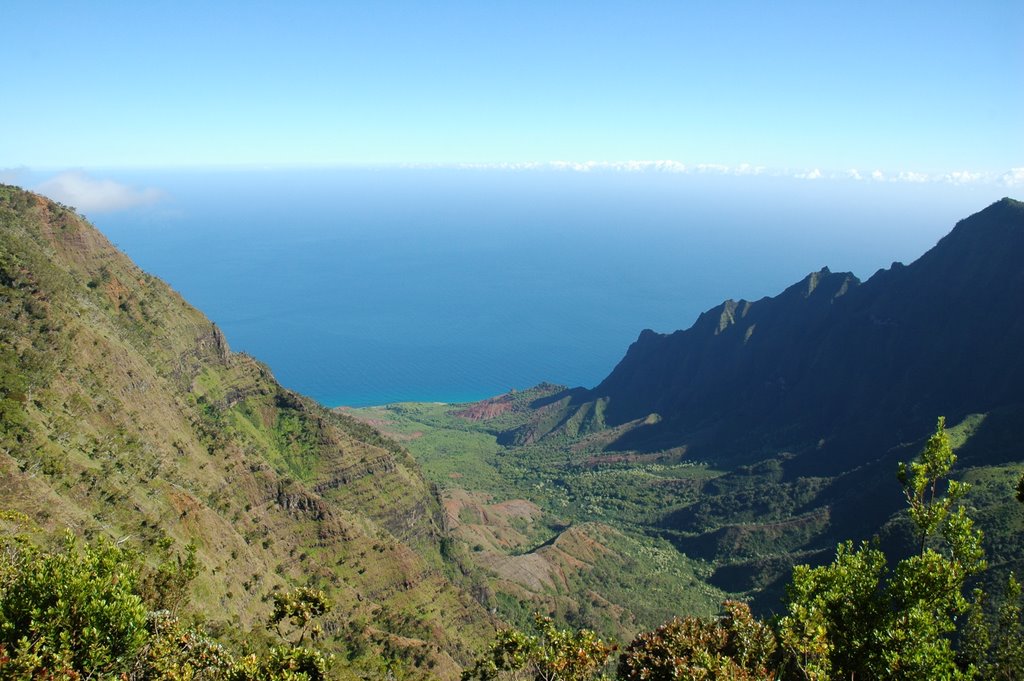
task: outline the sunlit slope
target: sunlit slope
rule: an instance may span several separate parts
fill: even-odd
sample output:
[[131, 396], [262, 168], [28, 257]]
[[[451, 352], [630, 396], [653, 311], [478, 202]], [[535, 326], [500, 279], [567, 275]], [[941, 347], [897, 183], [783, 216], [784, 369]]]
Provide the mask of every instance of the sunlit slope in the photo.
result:
[[405, 451], [375, 430], [280, 387], [266, 367], [247, 355], [232, 353], [219, 330], [164, 283], [140, 270], [74, 211], [12, 186], [0, 188], [0, 506], [25, 512], [51, 529], [67, 526], [84, 535], [104, 534], [147, 550], [164, 537], [197, 542], [204, 570], [199, 579], [197, 601], [207, 617], [244, 628], [260, 626], [268, 611], [266, 593], [287, 583], [308, 583], [326, 589], [338, 605], [328, 629], [341, 637], [334, 645], [342, 650], [353, 635], [411, 652], [425, 673], [451, 677], [456, 672], [453, 657], [465, 659], [468, 644], [490, 634], [490, 616], [450, 580], [441, 553], [443, 515], [438, 501]]
[[536, 407], [562, 391], [558, 386], [546, 385], [469, 405], [403, 403], [348, 412], [402, 440], [421, 463], [426, 475], [439, 486], [452, 541], [451, 552], [478, 583], [486, 585], [481, 595], [506, 620], [528, 627], [533, 611], [549, 613], [567, 624], [591, 628], [622, 642], [679, 614], [710, 615], [716, 612], [726, 593], [708, 583], [714, 565], [679, 553], [668, 541], [652, 536], [666, 501], [693, 500], [703, 481], [721, 473], [681, 460], [678, 452], [632, 457], [606, 457], [586, 438], [560, 437], [526, 445], [501, 444], [501, 436], [561, 410], [558, 402]]

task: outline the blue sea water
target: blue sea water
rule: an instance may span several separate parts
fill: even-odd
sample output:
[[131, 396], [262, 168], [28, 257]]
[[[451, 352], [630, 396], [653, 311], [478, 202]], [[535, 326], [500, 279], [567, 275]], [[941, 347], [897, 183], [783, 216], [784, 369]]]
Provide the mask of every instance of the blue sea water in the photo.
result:
[[454, 402], [478, 399], [545, 381], [584, 387], [600, 382], [643, 328], [666, 332], [689, 326], [700, 312], [728, 298], [755, 299], [775, 293], [825, 265], [865, 277], [895, 260], [912, 261], [962, 218], [1000, 197], [908, 187], [820, 184], [775, 178], [711, 177], [649, 173], [354, 168], [329, 170], [122, 172], [118, 178], [135, 186], [159, 188], [166, 197], [155, 205], [90, 216], [98, 227], [146, 270], [162, 278], [221, 326], [232, 346], [267, 362], [281, 382], [328, 405], [359, 406], [409, 400]]

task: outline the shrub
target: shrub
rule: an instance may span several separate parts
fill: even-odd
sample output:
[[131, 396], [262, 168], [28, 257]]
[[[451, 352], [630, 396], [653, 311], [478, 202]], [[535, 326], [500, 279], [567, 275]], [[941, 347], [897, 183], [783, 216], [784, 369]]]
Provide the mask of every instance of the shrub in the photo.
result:
[[19, 538], [8, 538], [2, 558], [0, 593], [0, 643], [9, 659], [9, 671], [20, 670], [27, 674], [57, 669], [90, 677], [111, 675], [126, 671], [146, 641], [146, 609], [136, 591], [138, 577], [133, 554], [105, 540], [79, 548], [73, 535], [67, 533], [60, 548], [47, 552]]
[[747, 604], [735, 601], [727, 601], [722, 605], [727, 614], [724, 618], [709, 620], [694, 617], [676, 618], [652, 631], [638, 635], [620, 656], [618, 667], [618, 678], [628, 680], [675, 681], [694, 679], [743, 681], [764, 680], [775, 678], [770, 666], [776, 646], [774, 634], [771, 629], [754, 618]]

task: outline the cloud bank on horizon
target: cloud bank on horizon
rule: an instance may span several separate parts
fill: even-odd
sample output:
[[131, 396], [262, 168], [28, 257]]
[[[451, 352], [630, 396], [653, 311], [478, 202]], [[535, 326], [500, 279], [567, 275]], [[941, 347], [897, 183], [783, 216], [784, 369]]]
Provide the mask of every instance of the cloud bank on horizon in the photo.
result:
[[117, 211], [140, 206], [152, 204], [164, 198], [164, 193], [156, 188], [137, 188], [109, 179], [96, 178], [80, 170], [71, 170], [56, 174], [35, 186], [34, 190], [56, 201], [73, 206], [82, 212], [91, 213], [100, 213]]
[[777, 177], [805, 180], [845, 180], [902, 183], [942, 183], [958, 185], [987, 185], [1013, 187], [1024, 185], [1024, 167], [1015, 167], [1002, 172], [995, 172], [960, 170], [941, 173], [928, 173], [906, 170], [891, 172], [875, 169], [869, 172], [854, 168], [841, 171], [824, 171], [818, 167], [798, 170], [776, 169], [745, 163], [731, 166], [726, 164], [710, 163], [687, 164], [676, 160], [629, 160], [625, 161], [560, 161], [513, 163], [403, 164], [407, 168], [452, 168], [472, 170], [504, 170], [517, 171], [540, 170], [568, 171], [585, 173], [605, 171], [634, 173], [649, 172], [684, 174], [706, 174], [732, 176], [754, 176]]
[[[354, 166], [326, 166], [321, 169], [362, 167], [377, 170], [383, 167], [401, 170], [460, 170], [474, 172], [517, 172], [622, 173], [635, 174], [652, 173], [685, 176], [709, 175], [727, 177], [779, 178], [797, 181], [821, 182], [894, 183], [997, 187], [1009, 189], [1024, 187], [1024, 167], [1013, 167], [1001, 173], [963, 170], [932, 174], [913, 171], [864, 171], [854, 168], [841, 171], [824, 171], [819, 168], [795, 170], [770, 168], [744, 163], [733, 166], [715, 163], [689, 164], [674, 160], [629, 160], [625, 161], [568, 161], [489, 163], [418, 163]], [[106, 177], [98, 177], [81, 169], [64, 170], [33, 183], [30, 178], [39, 176], [26, 167], [0, 168], [0, 182], [22, 185], [59, 202], [72, 206], [85, 213], [107, 213], [152, 205], [167, 198], [166, 192], [154, 187], [138, 187]], [[288, 172], [289, 168], [265, 168], [237, 168], [235, 172], [274, 171]], [[190, 170], [179, 170], [187, 175]]]

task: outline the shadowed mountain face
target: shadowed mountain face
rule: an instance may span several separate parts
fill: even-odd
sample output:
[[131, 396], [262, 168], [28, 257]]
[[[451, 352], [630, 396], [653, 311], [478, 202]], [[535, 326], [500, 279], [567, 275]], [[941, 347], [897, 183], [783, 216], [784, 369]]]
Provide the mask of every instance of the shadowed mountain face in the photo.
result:
[[670, 468], [682, 459], [703, 463], [721, 474], [693, 482], [693, 493], [673, 495], [664, 480], [633, 477], [628, 493], [612, 489], [611, 498], [645, 499], [637, 507], [658, 517], [636, 523], [671, 540], [685, 554], [713, 564], [712, 586], [753, 598], [758, 608], [773, 609], [794, 563], [820, 561], [831, 555], [837, 541], [880, 534], [896, 553], [907, 548], [897, 513], [904, 503], [895, 475], [897, 463], [914, 457], [943, 414], [958, 444], [958, 476], [977, 485], [970, 499], [986, 532], [989, 555], [1004, 571], [1024, 567], [1024, 549], [1013, 536], [1024, 520], [1012, 497], [1010, 481], [1019, 478], [1024, 425], [1024, 203], [1005, 198], [961, 222], [931, 250], [909, 266], [896, 263], [862, 283], [851, 274], [820, 270], [774, 297], [752, 302], [731, 300], [701, 315], [691, 328], [665, 335], [645, 330], [608, 377], [594, 389], [552, 390], [530, 402], [530, 415], [497, 430], [497, 441], [529, 465], [545, 456], [565, 460], [564, 485], [572, 495], [592, 466], [607, 477], [632, 468], [648, 475], [647, 461]]
[[374, 430], [281, 387], [265, 366], [248, 356], [231, 352], [220, 330], [161, 281], [141, 271], [74, 211], [22, 190], [0, 184], [0, 508], [22, 511], [49, 530], [70, 527], [79, 534], [111, 536], [149, 553], [167, 539], [196, 543], [204, 570], [196, 583], [198, 610], [231, 631], [261, 630], [269, 609], [267, 593], [297, 583], [324, 589], [337, 606], [326, 626], [340, 650], [356, 639], [416, 658], [422, 677], [455, 677], [474, 643], [490, 635], [491, 619], [482, 607], [451, 581], [439, 548], [445, 536], [440, 503], [406, 451]]
[[574, 397], [576, 403], [605, 399], [605, 422], [612, 427], [657, 413], [659, 422], [630, 430], [611, 446], [615, 449], [658, 449], [687, 443], [693, 455], [721, 460], [755, 460], [778, 450], [817, 451], [798, 465], [807, 472], [834, 474], [856, 464], [858, 452], [891, 446], [927, 433], [940, 413], [954, 423], [967, 414], [1021, 401], [1024, 396], [1024, 237], [1024, 203], [1005, 199], [962, 221], [932, 249], [908, 267], [897, 263], [862, 283], [850, 274], [820, 270], [775, 297], [753, 302], [731, 300], [701, 315], [692, 328], [666, 335], [644, 331], [612, 373], [594, 389]]
[[[913, 547], [896, 465], [915, 457], [943, 414], [959, 458], [955, 476], [973, 486], [967, 502], [985, 533], [993, 583], [1024, 566], [1024, 548], [1019, 541], [1024, 515], [1012, 492], [1024, 466], [1020, 445], [1024, 438], [1024, 326], [1024, 204], [1006, 199], [959, 223], [937, 246], [908, 267], [897, 263], [862, 283], [851, 274], [820, 270], [771, 299], [726, 302], [702, 315], [691, 328], [664, 336], [645, 330], [606, 380], [592, 390], [546, 385], [469, 405], [393, 405], [366, 411], [362, 416], [406, 438], [433, 480], [444, 490], [458, 536], [475, 547], [469, 558], [488, 576], [501, 612], [516, 615], [509, 602], [557, 603], [578, 621], [619, 634], [607, 621], [640, 622], [661, 614], [637, 608], [670, 562], [678, 579], [659, 593], [676, 603], [683, 602], [672, 588], [687, 584], [691, 612], [708, 605], [691, 596], [727, 593], [750, 601], [763, 613], [774, 611], [795, 564], [829, 561], [838, 541], [879, 536], [892, 557]], [[597, 570], [580, 549], [583, 535], [606, 548], [606, 569]], [[509, 522], [510, 498], [532, 515]], [[509, 549], [509, 538], [528, 527], [530, 539]], [[613, 556], [658, 556], [633, 563]], [[667, 542], [676, 549], [673, 557], [661, 551]]]

